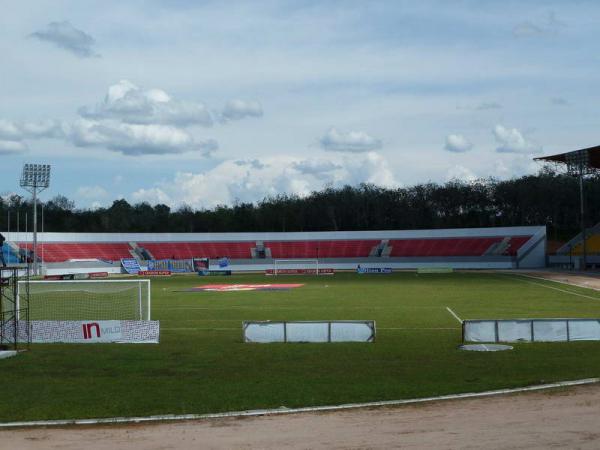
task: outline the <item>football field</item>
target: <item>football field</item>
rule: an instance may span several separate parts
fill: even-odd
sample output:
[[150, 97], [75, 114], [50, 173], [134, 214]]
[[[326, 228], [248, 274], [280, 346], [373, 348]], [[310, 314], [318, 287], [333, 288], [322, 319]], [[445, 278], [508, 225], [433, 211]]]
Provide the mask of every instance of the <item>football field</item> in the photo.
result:
[[[405, 272], [388, 275], [360, 275], [342, 272], [330, 277], [241, 275], [226, 277], [202, 277], [186, 275], [152, 279], [152, 319], [161, 321], [160, 344], [31, 345], [31, 351], [0, 362], [3, 391], [0, 403], [0, 422], [20, 420], [105, 417], [218, 412], [266, 408], [311, 406], [422, 397], [518, 386], [600, 376], [600, 342], [542, 343], [514, 344], [514, 351], [487, 353], [458, 351], [461, 341], [461, 319], [548, 318], [600, 318], [600, 292], [511, 274], [474, 273], [422, 274]], [[243, 320], [376, 320], [377, 336], [374, 343], [287, 344], [249, 344], [241, 342]], [[263, 284], [267, 283], [298, 283], [304, 285], [290, 290], [256, 291], [187, 291], [206, 284]]]

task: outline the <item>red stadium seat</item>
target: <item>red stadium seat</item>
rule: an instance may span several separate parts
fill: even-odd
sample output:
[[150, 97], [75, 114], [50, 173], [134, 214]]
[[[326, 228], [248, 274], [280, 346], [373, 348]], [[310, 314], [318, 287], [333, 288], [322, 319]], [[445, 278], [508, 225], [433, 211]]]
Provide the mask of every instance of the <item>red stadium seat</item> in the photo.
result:
[[[501, 242], [506, 236], [500, 236], [496, 237], [476, 237], [454, 238], [424, 238], [410, 239], [390, 240], [389, 244], [392, 248], [390, 256], [395, 257], [429, 257], [436, 256], [440, 257], [451, 256], [482, 256], [493, 245]], [[510, 239], [508, 248], [501, 254], [506, 255], [515, 255], [517, 251], [523, 244], [529, 240], [530, 236], [515, 236]]]
[[272, 241], [264, 243], [265, 247], [271, 250], [272, 258], [339, 258], [368, 257], [372, 249], [381, 242], [378, 240], [329, 240], [325, 241]]
[[169, 259], [174, 257], [176, 259], [187, 259], [195, 257], [203, 257], [216, 258], [225, 256], [234, 259], [248, 259], [252, 257], [251, 253], [251, 249], [256, 247], [256, 242], [253, 241], [249, 242], [151, 242], [141, 242], [137, 244], [147, 250], [157, 259]]
[[[71, 259], [100, 259], [113, 261], [117, 261], [123, 258], [131, 258], [130, 247], [128, 243], [38, 243], [38, 255], [46, 262], [60, 262], [67, 261]], [[31, 249], [32, 244], [20, 244], [21, 248]]]

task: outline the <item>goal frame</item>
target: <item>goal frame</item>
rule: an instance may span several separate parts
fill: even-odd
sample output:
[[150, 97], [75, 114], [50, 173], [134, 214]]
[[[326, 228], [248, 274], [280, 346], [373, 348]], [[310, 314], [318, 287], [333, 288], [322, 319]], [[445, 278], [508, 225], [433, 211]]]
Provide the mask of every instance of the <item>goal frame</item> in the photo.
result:
[[[278, 275], [278, 264], [285, 263], [299, 264], [306, 263], [315, 263], [316, 267], [316, 273], [317, 277], [320, 273], [319, 268], [319, 259], [308, 259], [273, 259], [273, 275], [276, 276]], [[306, 270], [311, 270], [309, 269], [303, 268]], [[287, 270], [285, 269], [279, 269], [282, 270]]]
[[[126, 280], [51, 280], [40, 280], [18, 281], [17, 286], [16, 304], [17, 316], [19, 310], [21, 286], [25, 284], [28, 293], [31, 285], [42, 284], [52, 284], [56, 285], [61, 284], [71, 284], [75, 283], [80, 284], [109, 283], [138, 283], [138, 302], [140, 314], [143, 310], [142, 305], [145, 300], [147, 309], [147, 317], [140, 317], [139, 320], [146, 321], [151, 321], [151, 283], [149, 279], [128, 279]], [[143, 297], [143, 291], [142, 287], [145, 283], [147, 287], [147, 294], [145, 299]]]

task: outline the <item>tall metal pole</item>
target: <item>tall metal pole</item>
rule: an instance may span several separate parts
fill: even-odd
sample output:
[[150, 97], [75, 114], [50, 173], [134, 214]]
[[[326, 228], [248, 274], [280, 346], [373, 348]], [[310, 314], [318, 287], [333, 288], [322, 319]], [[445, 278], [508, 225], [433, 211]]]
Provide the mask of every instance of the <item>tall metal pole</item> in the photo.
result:
[[37, 237], [37, 200], [38, 194], [49, 187], [50, 179], [50, 165], [36, 164], [25, 164], [23, 170], [20, 182], [20, 185], [32, 194], [33, 206], [33, 242], [32, 249], [30, 254], [33, 260], [33, 274], [38, 275], [38, 270]]
[[583, 256], [582, 260], [583, 266], [583, 270], [586, 270], [587, 266], [586, 236], [585, 216], [584, 201], [584, 191], [583, 174], [580, 170], [579, 176], [580, 198], [580, 209], [581, 229], [583, 248]]
[[38, 275], [37, 251], [37, 192], [37, 186], [34, 186], [33, 193], [33, 256], [33, 274]]
[[41, 262], [42, 268], [43, 270], [44, 254], [44, 240], [43, 242], [44, 234], [44, 202], [42, 202], [41, 205], [41, 231], [42, 235], [41, 252]]

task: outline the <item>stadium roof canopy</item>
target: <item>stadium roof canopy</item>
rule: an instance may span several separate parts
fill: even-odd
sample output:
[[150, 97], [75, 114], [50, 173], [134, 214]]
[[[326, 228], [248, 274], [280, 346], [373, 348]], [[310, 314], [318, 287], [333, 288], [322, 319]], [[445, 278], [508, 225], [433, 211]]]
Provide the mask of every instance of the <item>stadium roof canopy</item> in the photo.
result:
[[579, 174], [592, 173], [600, 170], [600, 146], [596, 146], [578, 150], [547, 156], [535, 158], [536, 161], [540, 161], [558, 164], [566, 164], [569, 172], [573, 174]]

